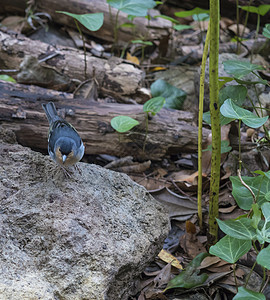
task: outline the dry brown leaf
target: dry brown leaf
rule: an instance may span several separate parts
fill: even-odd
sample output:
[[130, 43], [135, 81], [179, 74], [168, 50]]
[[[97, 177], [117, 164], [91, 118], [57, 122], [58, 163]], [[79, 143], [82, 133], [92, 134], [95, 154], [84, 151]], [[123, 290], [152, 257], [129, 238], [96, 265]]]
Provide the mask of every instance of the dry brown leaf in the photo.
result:
[[129, 52], [127, 52], [126, 59], [129, 61], [138, 65], [140, 65], [140, 61], [139, 60], [136, 56], [132, 56]]
[[201, 242], [199, 242], [197, 238], [193, 235], [187, 233], [183, 235], [182, 235], [180, 239], [180, 245], [188, 256], [191, 258], [192, 258], [196, 257], [199, 253], [203, 252], [207, 252], [205, 248]]
[[219, 212], [224, 213], [231, 213], [236, 207], [237, 209], [237, 205], [233, 205], [235, 206], [232, 206], [224, 208], [219, 208]]
[[185, 224], [186, 228], [186, 232], [190, 234], [196, 234], [196, 227], [191, 221], [187, 220]]
[[158, 255], [158, 257], [162, 260], [167, 263], [171, 263], [171, 265], [179, 269], [183, 269], [183, 268], [178, 259], [167, 251], [166, 250], [162, 249]]
[[143, 186], [149, 191], [160, 190], [166, 187], [172, 186], [171, 185], [171, 183], [170, 183], [164, 179], [160, 179], [151, 177], [148, 177], [144, 175], [129, 175], [132, 180]]

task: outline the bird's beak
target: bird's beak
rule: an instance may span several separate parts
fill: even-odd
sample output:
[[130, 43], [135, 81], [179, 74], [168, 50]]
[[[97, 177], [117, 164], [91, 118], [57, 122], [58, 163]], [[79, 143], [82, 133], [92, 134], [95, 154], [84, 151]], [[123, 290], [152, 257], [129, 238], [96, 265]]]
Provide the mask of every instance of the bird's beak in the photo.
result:
[[62, 155], [62, 160], [63, 164], [64, 164], [67, 158], [67, 156], [66, 155]]

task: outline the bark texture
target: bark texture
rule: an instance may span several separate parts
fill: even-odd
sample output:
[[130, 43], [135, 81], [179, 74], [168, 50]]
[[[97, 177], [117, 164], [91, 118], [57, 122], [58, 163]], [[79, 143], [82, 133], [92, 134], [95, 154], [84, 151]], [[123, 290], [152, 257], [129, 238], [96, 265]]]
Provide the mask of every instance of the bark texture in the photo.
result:
[[[86, 100], [73, 99], [72, 95], [49, 90], [38, 87], [7, 83], [0, 81], [0, 123], [5, 128], [13, 130], [15, 132], [18, 142], [25, 146], [37, 149], [47, 149], [47, 142], [48, 122], [42, 109], [41, 104], [50, 101], [54, 101], [61, 116], [66, 118], [79, 132], [86, 146], [86, 154], [108, 154], [120, 157], [130, 155], [136, 158], [157, 160], [161, 159], [166, 155], [176, 154], [186, 152], [197, 152], [197, 127], [193, 124], [195, 117], [191, 112], [169, 110], [163, 109], [149, 121], [149, 127], [147, 137], [145, 127], [145, 115], [143, 112], [142, 105], [135, 105], [111, 103], [102, 103]], [[132, 131], [126, 134], [119, 134], [113, 130], [110, 124], [111, 119], [119, 115], [126, 115], [132, 117], [140, 122], [140, 125], [135, 127]], [[203, 129], [203, 140], [206, 141], [210, 131], [207, 129]], [[145, 151], [143, 152], [143, 147], [145, 141]]]

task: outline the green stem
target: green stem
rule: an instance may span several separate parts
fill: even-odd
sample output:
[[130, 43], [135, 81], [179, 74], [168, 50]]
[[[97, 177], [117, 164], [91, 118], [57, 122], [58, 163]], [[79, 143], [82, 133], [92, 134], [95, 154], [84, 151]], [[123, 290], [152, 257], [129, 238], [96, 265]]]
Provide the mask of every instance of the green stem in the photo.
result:
[[76, 19], [74, 19], [75, 23], [80, 35], [83, 42], [84, 58], [84, 70], [85, 80], [87, 80], [87, 66], [86, 53], [85, 40], [79, 25]]
[[239, 21], [240, 23], [239, 16], [239, 0], [236, 0], [236, 12], [237, 28], [237, 34], [236, 32], [237, 38], [237, 53], [235, 54], [239, 54], [240, 52], [240, 48], [239, 35], [240, 37], [239, 30]]
[[238, 293], [238, 286], [236, 274], [236, 264], [233, 264], [233, 271], [235, 283], [235, 286]]
[[143, 149], [143, 154], [145, 152], [145, 148], [148, 134], [148, 123], [149, 125], [148, 120], [148, 114], [146, 111], [145, 115], [146, 113], [146, 119], [145, 117], [146, 126], [145, 124], [146, 129], [145, 140], [144, 138]]
[[246, 281], [244, 286], [246, 289], [249, 280], [254, 269], [256, 265], [256, 261], [255, 261], [251, 269], [250, 270], [250, 271], [246, 279]]
[[204, 88], [205, 78], [205, 70], [208, 51], [209, 46], [210, 34], [210, 21], [209, 23], [203, 52], [201, 68], [200, 75], [200, 84], [199, 105], [198, 127], [198, 188], [197, 192], [198, 206], [198, 215], [199, 225], [202, 230], [202, 143], [203, 137], [202, 133], [203, 113]]
[[219, 0], [210, 0], [210, 44], [209, 67], [209, 79], [210, 101], [211, 126], [212, 134], [212, 146], [211, 169], [210, 189], [209, 200], [209, 243], [212, 244], [217, 241], [218, 227], [216, 219], [218, 216], [219, 203], [218, 205], [219, 197], [220, 171], [221, 149], [220, 119], [219, 100], [218, 96], [219, 92], [218, 73], [219, 44], [219, 17], [220, 13], [219, 8]]
[[240, 131], [241, 127], [241, 120], [239, 120], [238, 123], [238, 135], [239, 151], [239, 168], [241, 174], [242, 159], [241, 161], [241, 129]]

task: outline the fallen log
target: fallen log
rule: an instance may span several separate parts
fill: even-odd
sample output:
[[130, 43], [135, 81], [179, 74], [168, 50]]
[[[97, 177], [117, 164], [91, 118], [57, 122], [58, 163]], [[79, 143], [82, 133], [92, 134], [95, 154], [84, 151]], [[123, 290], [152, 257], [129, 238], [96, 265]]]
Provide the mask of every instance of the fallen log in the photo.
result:
[[[48, 123], [40, 103], [45, 103], [50, 101], [54, 101], [59, 113], [75, 126], [82, 138], [86, 146], [86, 154], [108, 154], [120, 157], [130, 155], [135, 158], [144, 159], [160, 160], [166, 155], [190, 152], [197, 153], [197, 127], [193, 124], [195, 115], [189, 112], [163, 109], [149, 121], [148, 133], [146, 135], [145, 124], [145, 115], [141, 105], [136, 105], [112, 103], [103, 103], [86, 100], [73, 99], [71, 94], [57, 92], [33, 86], [28, 86], [0, 81], [0, 125], [15, 132], [18, 142], [23, 145], [39, 150], [43, 150], [47, 149], [47, 141]], [[112, 118], [120, 115], [126, 115], [132, 117], [140, 122], [140, 125], [133, 128], [130, 132], [123, 134], [119, 134], [112, 129], [110, 122]], [[203, 129], [203, 140], [206, 141], [210, 131], [207, 129]], [[145, 142], [145, 151], [142, 150]]]
[[[51, 45], [38, 41], [29, 39], [23, 36], [19, 36], [14, 34], [8, 34], [0, 31], [0, 69], [13, 69], [18, 70], [21, 63], [26, 55], [30, 55], [41, 59], [49, 55], [53, 56], [45, 62], [47, 66], [54, 69], [61, 74], [68, 76], [71, 79], [76, 79], [81, 81], [85, 81], [84, 72], [84, 56], [83, 51], [73, 48]], [[118, 99], [124, 100], [131, 97], [135, 96], [140, 88], [143, 77], [143, 72], [137, 67], [130, 63], [123, 62], [123, 60], [115, 57], [108, 60], [95, 57], [88, 53], [86, 58], [88, 74], [89, 78], [95, 77], [98, 83], [98, 89], [104, 96], [108, 95]]]
[[[109, 6], [105, 0], [60, 0], [62, 1], [54, 0], [36, 0], [35, 3], [36, 11], [49, 13], [53, 21], [57, 23], [71, 27], [76, 28], [75, 24], [70, 17], [55, 12], [58, 11], [67, 11], [75, 14], [98, 13], [104, 12], [104, 22], [102, 27], [96, 32], [91, 32], [82, 26], [81, 27], [84, 32], [102, 40], [110, 42], [114, 42], [112, 20], [115, 20], [118, 10], [114, 8], [111, 8], [111, 16], [109, 12]], [[164, 36], [168, 36], [168, 31], [171, 26], [171, 22], [160, 18], [153, 18], [149, 21], [143, 17], [136, 17], [133, 22], [136, 28], [119, 27], [118, 34], [119, 41], [125, 42], [126, 43], [143, 36], [147, 40], [159, 39]], [[0, 13], [19, 13], [23, 14], [27, 6], [27, 0], [18, 1], [16, 0], [1, 0]], [[128, 22], [127, 14], [119, 11], [118, 18], [118, 25], [120, 25]], [[155, 15], [159, 14], [158, 10], [152, 10], [151, 14]]]

